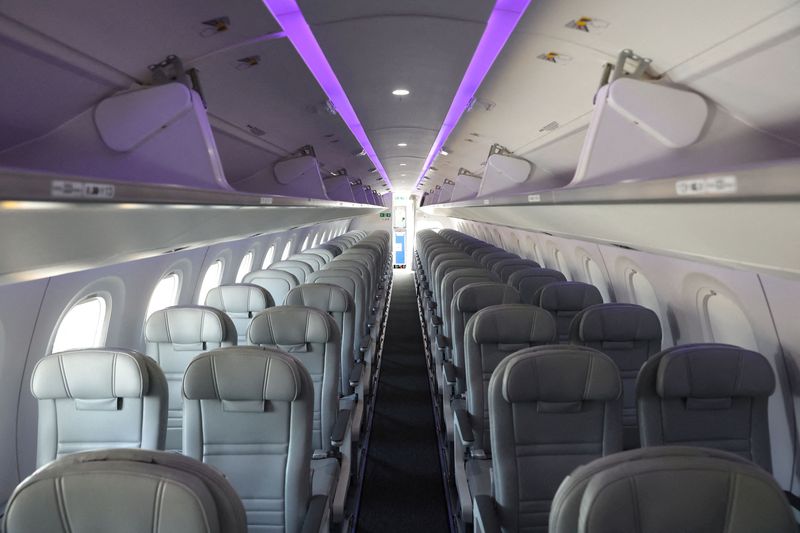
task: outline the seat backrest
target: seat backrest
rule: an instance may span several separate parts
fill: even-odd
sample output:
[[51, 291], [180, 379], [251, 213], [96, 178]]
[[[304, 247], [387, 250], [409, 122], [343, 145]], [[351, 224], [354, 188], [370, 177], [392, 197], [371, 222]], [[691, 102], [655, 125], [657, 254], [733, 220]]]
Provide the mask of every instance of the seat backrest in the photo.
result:
[[463, 254], [460, 258], [452, 258], [436, 263], [434, 276], [433, 287], [434, 297], [436, 302], [444, 308], [449, 302], [443, 299], [443, 280], [447, 273], [453, 270], [468, 268], [479, 268], [480, 266], [472, 259]]
[[355, 304], [352, 297], [343, 287], [331, 284], [315, 283], [301, 285], [293, 289], [287, 296], [286, 305], [311, 307], [329, 314], [334, 320], [341, 333], [340, 362], [340, 381], [339, 392], [343, 395], [349, 395], [352, 391], [349, 382], [349, 377], [357, 354], [354, 350], [355, 320]]
[[310, 374], [297, 359], [279, 350], [248, 346], [216, 350], [200, 355], [190, 363], [184, 378], [183, 389], [186, 405], [184, 425], [184, 454], [220, 470], [238, 492], [245, 506], [249, 531], [270, 531], [295, 533], [300, 531], [311, 491], [310, 474], [314, 389]]
[[114, 447], [164, 449], [167, 421], [168, 388], [164, 374], [153, 359], [134, 351], [119, 349], [88, 349], [56, 353], [39, 360], [32, 373], [31, 391], [38, 403], [37, 468], [67, 454], [95, 449]]
[[495, 262], [492, 267], [492, 271], [499, 276], [504, 282], [508, 282], [511, 275], [515, 272], [529, 268], [540, 268], [539, 264], [532, 260], [520, 258], [508, 258]]
[[117, 533], [247, 533], [245, 509], [230, 483], [217, 470], [192, 459], [177, 454], [139, 449], [108, 449], [74, 454], [58, 460], [37, 471], [18, 486], [9, 500], [1, 530], [6, 533], [71, 533], [94, 532]]
[[205, 305], [220, 310], [228, 315], [236, 328], [238, 345], [247, 345], [246, 333], [252, 319], [255, 315], [264, 310], [275, 305], [270, 294], [262, 287], [252, 284], [232, 284], [222, 285], [211, 289], [206, 296]]
[[356, 302], [363, 304], [366, 311], [371, 305], [370, 297], [372, 296], [371, 290], [373, 277], [365, 257], [360, 258], [352, 256], [343, 256], [326, 265], [322, 270], [350, 270], [359, 275], [363, 282], [364, 286], [364, 298], [363, 302]]
[[560, 271], [544, 268], [524, 268], [510, 274], [506, 282], [508, 283], [519, 291], [523, 303], [538, 305], [535, 299], [540, 288], [550, 283], [567, 281], [565, 277]]
[[271, 264], [268, 268], [270, 270], [278, 270], [290, 273], [296, 278], [299, 284], [305, 283], [306, 278], [313, 270], [308, 263], [301, 261], [287, 259], [287, 260], [278, 261]]
[[642, 367], [636, 382], [636, 394], [642, 446], [654, 446], [686, 444], [720, 449], [739, 454], [770, 472], [772, 467], [768, 421], [768, 401], [776, 386], [774, 372], [769, 362], [761, 354], [735, 346], [720, 344], [693, 344], [669, 348], [651, 357]]
[[482, 259], [487, 255], [496, 253], [501, 252], [506, 253], [505, 251], [493, 245], [487, 244], [473, 251], [471, 254], [474, 259], [480, 263], [482, 263]]
[[584, 347], [551, 345], [523, 349], [505, 358], [494, 371], [488, 388], [490, 427], [492, 447], [492, 483], [503, 531], [546, 531], [551, 502], [563, 478], [579, 465], [622, 450], [621, 401], [621, 383], [616, 365], [607, 356], [596, 350]]
[[597, 474], [614, 466], [626, 463], [631, 464], [638, 461], [659, 458], [692, 458], [719, 457], [742, 463], [748, 463], [745, 459], [729, 453], [707, 448], [680, 446], [659, 446], [661, 447], [640, 448], [610, 455], [580, 466], [570, 473], [561, 483], [553, 499], [549, 521], [549, 533], [574, 533], [578, 530], [581, 501], [589, 482]]
[[640, 368], [648, 358], [661, 350], [662, 335], [659, 318], [652, 310], [635, 304], [621, 303], [606, 303], [588, 307], [575, 316], [570, 326], [569, 337], [570, 343], [594, 348], [608, 355], [617, 365], [620, 371], [623, 385], [623, 410], [624, 444], [625, 450], [638, 447], [639, 439], [636, 409], [635, 382]]
[[325, 312], [310, 307], [298, 306], [283, 306], [268, 309], [255, 317], [248, 332], [248, 337], [251, 343], [259, 346], [274, 347], [290, 354], [302, 363], [311, 376], [314, 389], [313, 445], [315, 450], [327, 452], [330, 448], [330, 437], [335, 419], [338, 412], [339, 398], [341, 339], [338, 327], [332, 317]]
[[353, 342], [354, 353], [358, 353], [361, 342], [361, 339], [368, 333], [367, 324], [367, 299], [366, 284], [363, 278], [355, 271], [345, 268], [340, 269], [336, 268], [326, 268], [309, 276], [308, 283], [320, 283], [336, 285], [346, 290], [351, 296], [355, 304], [355, 313], [354, 318], [355, 330]]
[[505, 261], [509, 259], [521, 259], [515, 254], [511, 253], [504, 250], [500, 250], [495, 252], [484, 255], [480, 258], [480, 264], [488, 269], [492, 270], [497, 263]]
[[534, 304], [547, 310], [555, 317], [557, 325], [559, 342], [567, 342], [569, 338], [569, 327], [574, 317], [582, 310], [590, 306], [603, 303], [602, 295], [594, 285], [581, 282], [556, 282], [545, 285], [538, 290], [538, 296], [534, 296]]
[[485, 281], [499, 281], [499, 279], [485, 269], [474, 267], [472, 268], [458, 268], [450, 270], [446, 273], [442, 279], [441, 286], [441, 300], [442, 304], [440, 310], [443, 323], [443, 334], [449, 337], [451, 336], [452, 314], [452, 302], [455, 294], [458, 289], [469, 284]]
[[313, 271], [319, 270], [326, 262], [322, 257], [314, 253], [308, 253], [304, 252], [295, 254], [289, 257], [289, 260], [298, 261], [304, 262], [310, 266]]
[[467, 408], [472, 424], [476, 448], [489, 451], [487, 393], [490, 377], [500, 362], [509, 355], [523, 348], [551, 344], [556, 340], [556, 328], [554, 319], [548, 312], [538, 307], [522, 304], [503, 304], [483, 308], [474, 314], [467, 323], [464, 336], [465, 375]]
[[203, 306], [175, 306], [154, 312], [147, 320], [145, 328], [146, 354], [157, 362], [165, 374], [169, 390], [169, 402], [165, 450], [180, 451], [182, 447], [182, 410], [181, 385], [185, 369], [194, 357], [208, 350], [236, 345], [238, 336], [234, 324], [226, 314], [214, 308]]
[[483, 281], [469, 283], [456, 291], [450, 304], [451, 359], [456, 371], [456, 394], [462, 394], [466, 391], [465, 334], [469, 320], [479, 311], [490, 306], [506, 304], [516, 304], [520, 303], [519, 295], [515, 289], [497, 281]]
[[265, 270], [253, 271], [244, 276], [243, 283], [254, 284], [263, 287], [270, 294], [275, 305], [282, 305], [288, 292], [299, 284], [298, 279], [292, 274], [283, 270], [275, 269], [267, 269]]
[[314, 247], [306, 250], [304, 250], [303, 254], [311, 254], [315, 255], [319, 257], [323, 260], [323, 263], [327, 263], [333, 260], [335, 257], [331, 251], [323, 248], [318, 247]]
[[623, 531], [635, 531], [643, 533], [723, 531], [727, 533], [745, 533], [759, 531], [774, 533], [791, 533], [797, 531], [797, 524], [781, 488], [771, 476], [756, 466], [728, 457], [679, 457], [666, 455], [610, 466], [595, 474], [588, 483], [581, 501], [578, 528], [578, 533], [607, 533]]

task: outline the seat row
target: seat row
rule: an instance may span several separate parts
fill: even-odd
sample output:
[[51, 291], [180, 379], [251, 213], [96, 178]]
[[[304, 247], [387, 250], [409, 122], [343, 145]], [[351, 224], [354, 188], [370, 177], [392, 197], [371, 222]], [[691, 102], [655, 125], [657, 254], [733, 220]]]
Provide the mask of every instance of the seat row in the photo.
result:
[[[284, 526], [288, 532], [297, 530], [304, 484], [309, 481], [308, 494], [326, 497], [335, 522], [342, 521], [349, 483], [357, 461], [353, 461], [372, 377], [370, 373], [391, 270], [387, 232], [360, 233], [345, 234], [325, 244], [324, 253], [306, 252], [321, 259], [320, 265], [292, 273], [284, 270], [298, 265], [276, 264], [275, 269], [250, 273], [249, 283], [221, 286], [209, 291], [205, 306], [176, 306], [152, 313], [145, 326], [146, 355], [119, 349], [98, 349], [64, 352], [42, 358], [33, 372], [31, 389], [39, 404], [37, 465], [42, 466], [71, 453], [108, 448], [144, 448], [174, 451], [215, 466], [227, 476], [243, 500], [251, 530]], [[279, 284], [257, 284], [261, 280], [282, 280], [294, 285], [281, 294]]]
[[552, 500], [560, 483], [573, 469], [592, 460], [640, 446], [685, 445], [709, 447], [733, 452], [769, 471], [771, 464], [766, 402], [776, 386], [773, 369], [761, 354], [732, 346], [716, 344], [687, 345], [661, 350], [661, 328], [655, 312], [635, 304], [603, 303], [598, 289], [588, 284], [568, 281], [559, 273], [452, 230], [439, 232], [419, 232], [417, 246], [416, 269], [421, 320], [431, 356], [432, 382], [441, 395], [440, 405], [447, 429], [448, 455], [463, 524], [472, 523], [474, 501], [489, 498], [498, 510], [516, 509], [515, 529], [546, 531]]

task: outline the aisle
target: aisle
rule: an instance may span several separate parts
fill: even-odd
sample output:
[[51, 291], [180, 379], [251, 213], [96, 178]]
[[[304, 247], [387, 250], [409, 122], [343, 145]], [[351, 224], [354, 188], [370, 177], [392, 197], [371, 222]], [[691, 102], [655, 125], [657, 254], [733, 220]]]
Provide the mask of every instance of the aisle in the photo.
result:
[[449, 530], [446, 504], [438, 453], [431, 396], [414, 289], [413, 275], [409, 272], [395, 271], [392, 294], [383, 350], [380, 376], [358, 520], [358, 531], [364, 533], [421, 532], [445, 532]]

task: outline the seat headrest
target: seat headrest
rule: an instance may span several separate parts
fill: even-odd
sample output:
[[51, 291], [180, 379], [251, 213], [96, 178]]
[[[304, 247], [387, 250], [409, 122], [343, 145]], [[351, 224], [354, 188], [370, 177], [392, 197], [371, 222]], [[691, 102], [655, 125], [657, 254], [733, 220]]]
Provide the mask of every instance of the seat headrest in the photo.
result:
[[302, 364], [290, 356], [276, 349], [253, 347], [237, 347], [212, 350], [204, 353], [192, 360], [188, 366], [183, 378], [183, 396], [190, 400], [257, 401], [294, 401], [301, 396], [303, 379], [299, 376]]
[[326, 313], [315, 308], [300, 306], [287, 306], [269, 308], [256, 316], [252, 321], [247, 333], [249, 342], [256, 345], [293, 346], [309, 343], [326, 343], [338, 340], [339, 336], [338, 327], [333, 319]]
[[486, 281], [473, 283], [461, 288], [454, 297], [456, 304], [456, 309], [463, 313], [473, 313], [492, 305], [509, 304], [520, 303], [520, 298], [519, 293], [512, 287], [499, 282]]
[[141, 398], [148, 394], [149, 386], [149, 373], [146, 356], [134, 351], [118, 349], [85, 349], [58, 353], [44, 357], [34, 367], [31, 383], [31, 389], [33, 396], [40, 400], [47, 399], [62, 399], [66, 398], [79, 399]]
[[539, 268], [531, 267], [514, 272], [509, 277], [508, 282], [513, 286], [518, 287], [521, 282], [530, 278], [545, 280], [549, 280], [553, 282], [561, 282], [566, 281], [565, 276], [560, 272], [556, 270], [545, 268]]
[[579, 533], [593, 533], [615, 531], [724, 531], [738, 533], [757, 531], [768, 531], [772, 533], [793, 533], [798, 528], [783, 492], [771, 475], [754, 464], [721, 457], [666, 456], [618, 464], [594, 475], [587, 485], [581, 502], [578, 529]]
[[776, 386], [774, 372], [769, 362], [761, 354], [735, 346], [720, 344], [697, 344], [674, 347], [663, 352], [659, 363], [657, 377], [657, 394], [663, 398], [687, 398], [712, 399], [738, 397], [759, 397], [770, 396], [774, 391]]
[[274, 269], [274, 270], [267, 269], [265, 270], [260, 270], [251, 272], [245, 275], [243, 279], [243, 283], [257, 283], [257, 280], [280, 280], [285, 282], [292, 287], [297, 285], [299, 283], [296, 277], [292, 274], [283, 270]]
[[589, 306], [603, 303], [602, 296], [597, 288], [593, 285], [581, 282], [574, 282], [566, 281], [550, 283], [540, 288], [538, 294], [535, 298], [541, 307], [549, 310], [570, 311], [579, 311]]
[[298, 269], [308, 273], [314, 270], [307, 263], [297, 260], [286, 259], [272, 263], [268, 269], [271, 270]]
[[645, 307], [634, 304], [620, 303], [605, 303], [591, 306], [583, 310], [573, 319], [570, 335], [571, 339], [582, 342], [617, 341], [661, 341], [662, 333], [659, 319], [655, 312]]
[[545, 344], [555, 342], [557, 329], [555, 321], [551, 314], [542, 308], [523, 304], [503, 304], [483, 308], [470, 319], [473, 341], [478, 344]]
[[227, 342], [236, 338], [236, 332], [227, 315], [220, 310], [204, 306], [175, 306], [154, 312], [147, 320], [145, 328], [145, 336], [148, 342], [167, 343], [182, 345], [205, 343]]
[[[176, 533], [246, 533], [247, 519], [243, 505], [235, 490], [219, 471], [203, 463], [178, 454], [142, 449], [106, 449], [69, 454], [42, 467], [20, 484], [9, 500], [4, 523], [0, 528], [9, 533], [26, 533], [32, 531], [141, 531], [168, 531]], [[62, 500], [69, 502], [69, 512], [65, 514]]]
[[622, 389], [621, 380], [617, 366], [608, 356], [591, 348], [575, 346], [539, 346], [520, 350], [511, 355], [503, 369], [502, 380], [502, 395], [508, 403], [544, 401], [549, 402], [610, 401], [619, 398]]
[[222, 285], [211, 289], [208, 293], [206, 299], [206, 305], [223, 311], [229, 313], [256, 313], [274, 305], [271, 295], [262, 287], [252, 284], [233, 284], [231, 285]]
[[345, 312], [352, 311], [354, 306], [352, 298], [348, 292], [340, 286], [320, 283], [301, 285], [291, 290], [286, 298], [285, 305], [294, 306], [307, 306], [327, 312]]

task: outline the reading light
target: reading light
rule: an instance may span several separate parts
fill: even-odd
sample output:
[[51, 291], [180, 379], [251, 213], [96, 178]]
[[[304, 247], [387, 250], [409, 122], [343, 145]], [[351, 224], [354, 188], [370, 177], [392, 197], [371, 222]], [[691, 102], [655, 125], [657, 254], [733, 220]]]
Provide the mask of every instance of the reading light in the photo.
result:
[[447, 156], [449, 155], [449, 151], [448, 153], [447, 151], [443, 149], [440, 151], [440, 155]]
[[510, 36], [523, 14], [532, 0], [498, 0], [489, 17], [486, 27], [454, 97], [445, 119], [421, 170], [417, 183], [421, 181], [473, 98], [483, 80]]
[[410, 94], [410, 91], [406, 89], [396, 89], [392, 91], [392, 94], [396, 96], [406, 96]]
[[362, 147], [388, 185], [392, 187], [391, 183], [377, 155], [344, 90], [332, 69], [313, 34], [298, 5], [296, 0], [263, 0], [264, 4], [281, 26], [286, 35], [308, 68], [332, 103], [335, 109]]

